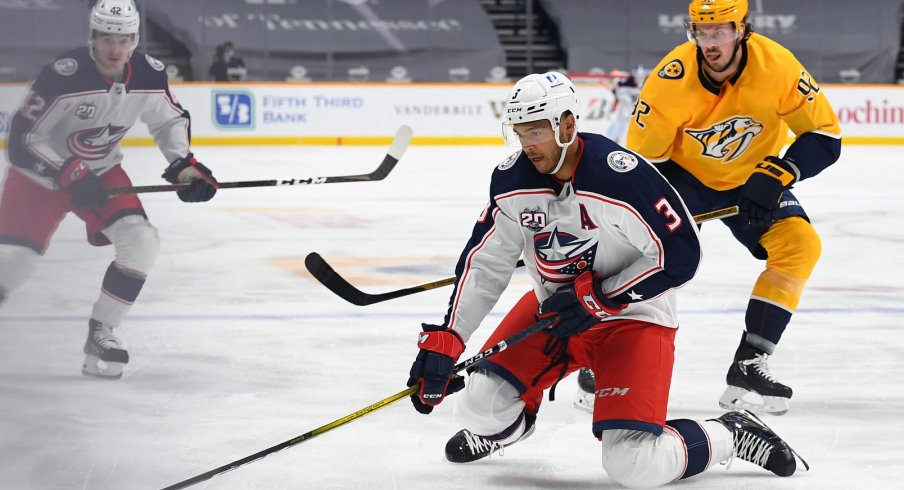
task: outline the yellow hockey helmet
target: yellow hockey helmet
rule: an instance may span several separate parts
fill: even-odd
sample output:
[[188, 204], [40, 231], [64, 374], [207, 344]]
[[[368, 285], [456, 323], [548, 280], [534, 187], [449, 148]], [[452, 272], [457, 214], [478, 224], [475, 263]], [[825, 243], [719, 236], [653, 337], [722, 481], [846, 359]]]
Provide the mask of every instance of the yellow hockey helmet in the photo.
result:
[[743, 22], [748, 13], [748, 0], [692, 0], [689, 5], [688, 11], [690, 24], [710, 24], [731, 22], [738, 26]]

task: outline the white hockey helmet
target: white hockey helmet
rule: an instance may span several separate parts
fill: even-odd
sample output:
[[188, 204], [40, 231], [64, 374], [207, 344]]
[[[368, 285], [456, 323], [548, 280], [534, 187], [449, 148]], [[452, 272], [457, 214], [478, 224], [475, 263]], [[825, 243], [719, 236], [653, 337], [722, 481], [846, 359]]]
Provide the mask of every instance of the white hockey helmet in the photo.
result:
[[542, 74], [532, 74], [524, 77], [515, 84], [510, 93], [505, 109], [506, 119], [504, 131], [507, 143], [511, 142], [514, 134], [513, 125], [541, 120], [549, 121], [557, 145], [562, 148], [562, 154], [558, 164], [551, 173], [555, 173], [559, 171], [564, 161], [565, 151], [576, 139], [577, 131], [574, 131], [570, 140], [566, 142], [562, 141], [560, 128], [564, 115], [569, 112], [574, 115], [575, 119], [579, 118], [578, 109], [579, 103], [574, 84], [562, 73], [552, 71]]
[[139, 37], [140, 19], [139, 12], [133, 0], [98, 0], [91, 10], [89, 22], [90, 29], [89, 42], [90, 47], [94, 32], [130, 35], [134, 36], [130, 54], [136, 49], [139, 43]]

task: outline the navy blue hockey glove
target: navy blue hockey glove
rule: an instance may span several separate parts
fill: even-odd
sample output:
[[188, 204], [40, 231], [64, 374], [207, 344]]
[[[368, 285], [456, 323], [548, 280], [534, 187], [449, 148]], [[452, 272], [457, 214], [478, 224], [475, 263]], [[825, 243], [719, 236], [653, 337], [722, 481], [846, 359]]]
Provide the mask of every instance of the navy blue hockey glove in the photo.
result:
[[595, 271], [583, 271], [572, 284], [561, 287], [539, 305], [537, 319], [555, 318], [550, 328], [547, 332], [551, 335], [557, 337], [568, 337], [582, 333], [598, 323], [604, 318], [617, 314], [627, 306], [611, 300], [603, 292]]
[[410, 396], [416, 411], [425, 414], [431, 413], [434, 407], [440, 403], [446, 395], [456, 392], [464, 388], [464, 379], [460, 377], [453, 377], [453, 367], [464, 350], [464, 342], [458, 333], [452, 330], [441, 326], [426, 324], [422, 324], [423, 332], [419, 335], [418, 342], [419, 352], [410, 370], [410, 376], [407, 383], [409, 387], [419, 383], [420, 387], [419, 392]]
[[758, 227], [765, 228], [770, 226], [774, 220], [773, 213], [778, 207], [781, 196], [784, 191], [792, 186], [796, 179], [793, 167], [789, 162], [773, 156], [767, 156], [764, 161], [757, 164], [753, 173], [748, 179], [742, 188], [739, 202], [739, 218], [745, 227]]
[[100, 179], [88, 166], [83, 160], [73, 156], [65, 161], [59, 172], [59, 181], [62, 187], [69, 192], [71, 205], [76, 209], [85, 208], [101, 209], [107, 204], [109, 196]]
[[162, 175], [164, 179], [173, 184], [191, 184], [188, 189], [177, 191], [178, 197], [184, 202], [206, 202], [213, 198], [219, 185], [209, 169], [195, 159], [193, 154], [189, 153], [187, 157], [178, 159], [170, 164]]

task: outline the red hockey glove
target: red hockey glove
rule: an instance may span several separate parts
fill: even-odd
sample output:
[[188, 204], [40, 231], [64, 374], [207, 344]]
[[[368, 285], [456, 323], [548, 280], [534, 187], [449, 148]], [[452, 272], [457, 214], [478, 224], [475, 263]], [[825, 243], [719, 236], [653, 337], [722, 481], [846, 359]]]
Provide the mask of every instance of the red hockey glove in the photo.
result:
[[162, 176], [167, 181], [174, 184], [188, 183], [192, 187], [177, 192], [178, 197], [184, 202], [205, 202], [213, 198], [219, 185], [209, 169], [198, 161], [190, 152], [187, 157], [176, 160], [168, 166]]
[[539, 305], [537, 319], [555, 318], [548, 334], [558, 337], [567, 337], [582, 333], [598, 323], [604, 318], [617, 314], [628, 305], [614, 302], [604, 295], [596, 271], [583, 271], [572, 284], [561, 287]]
[[775, 156], [767, 156], [763, 162], [758, 163], [753, 173], [742, 187], [739, 202], [739, 218], [745, 227], [769, 227], [773, 221], [773, 212], [778, 206], [783, 192], [792, 186], [796, 179], [792, 164]]
[[460, 390], [464, 387], [464, 380], [460, 377], [452, 378], [454, 365], [464, 350], [464, 342], [458, 333], [452, 330], [441, 326], [426, 324], [422, 324], [423, 332], [419, 335], [418, 342], [419, 352], [411, 368], [407, 386], [412, 386], [419, 383], [420, 387], [419, 393], [411, 396], [412, 403], [417, 411], [424, 414], [430, 414], [434, 406], [442, 402], [445, 396]]
[[71, 205], [75, 208], [91, 208], [98, 209], [102, 208], [107, 204], [109, 196], [100, 179], [81, 158], [71, 157], [64, 162], [59, 172], [59, 184], [69, 192]]

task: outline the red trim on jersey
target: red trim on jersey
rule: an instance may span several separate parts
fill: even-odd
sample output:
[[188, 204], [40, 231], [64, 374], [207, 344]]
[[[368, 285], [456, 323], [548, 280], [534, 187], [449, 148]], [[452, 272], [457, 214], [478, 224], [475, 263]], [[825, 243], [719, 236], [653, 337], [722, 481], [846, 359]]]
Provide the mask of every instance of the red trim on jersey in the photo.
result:
[[493, 212], [494, 224], [483, 237], [480, 243], [471, 250], [467, 257], [461, 278], [460, 278], [456, 295], [452, 303], [449, 322], [447, 326], [450, 329], [454, 328], [458, 306], [466, 282], [470, 272], [473, 257], [486, 243], [496, 230], [496, 225], [495, 220], [500, 211], [498, 207]]
[[525, 195], [538, 195], [547, 194], [556, 197], [557, 193], [551, 189], [539, 189], [537, 190], [531, 190], [527, 191], [519, 190], [506, 193], [500, 194], [494, 197], [497, 203], [502, 200], [518, 196]]
[[580, 165], [583, 155], [584, 147], [584, 143], [583, 139], [579, 136], [577, 136], [578, 150], [576, 163], [571, 176], [569, 180], [573, 180], [574, 176], [577, 172], [578, 166]]
[[626, 284], [612, 291], [607, 292], [607, 296], [613, 296], [621, 293], [628, 289], [641, 280], [659, 271], [664, 270], [664, 252], [663, 246], [659, 238], [647, 223], [633, 207], [623, 202], [604, 197], [598, 194], [591, 193], [584, 191], [576, 191], [576, 195], [601, 201], [611, 205], [623, 208], [635, 216], [645, 227], [652, 240], [656, 245], [658, 250], [657, 259], [658, 267], [650, 269], [629, 280]]

